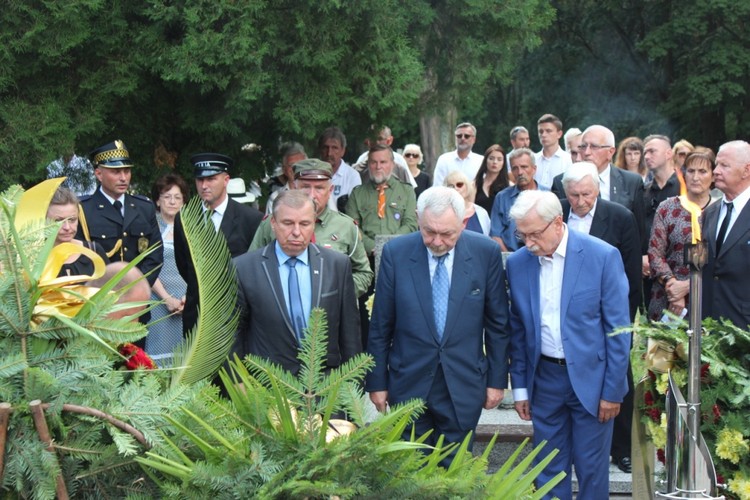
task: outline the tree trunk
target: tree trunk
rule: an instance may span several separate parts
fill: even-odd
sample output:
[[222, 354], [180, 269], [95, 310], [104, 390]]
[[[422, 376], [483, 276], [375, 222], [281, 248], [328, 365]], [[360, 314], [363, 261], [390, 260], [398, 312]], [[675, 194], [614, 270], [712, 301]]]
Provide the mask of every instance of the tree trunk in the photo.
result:
[[434, 172], [435, 164], [438, 157], [443, 153], [455, 149], [455, 142], [453, 137], [453, 133], [457, 124], [457, 112], [454, 106], [448, 106], [443, 113], [424, 113], [420, 118], [420, 124], [421, 146], [424, 157], [425, 171], [432, 176]]

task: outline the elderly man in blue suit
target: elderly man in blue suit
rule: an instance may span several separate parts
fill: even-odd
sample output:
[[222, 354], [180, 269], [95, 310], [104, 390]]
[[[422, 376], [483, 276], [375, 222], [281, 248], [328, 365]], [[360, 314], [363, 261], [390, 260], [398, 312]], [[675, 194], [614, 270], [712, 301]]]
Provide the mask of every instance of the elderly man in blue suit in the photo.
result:
[[559, 453], [538, 478], [541, 485], [563, 470], [568, 474], [549, 494], [549, 498], [572, 499], [571, 464], [575, 464], [579, 485], [578, 500], [599, 500], [608, 497], [609, 457], [613, 420], [628, 389], [626, 380], [631, 334], [609, 335], [613, 330], [630, 324], [628, 305], [628, 283], [619, 252], [609, 244], [583, 233], [569, 230], [563, 221], [561, 204], [553, 193], [528, 190], [520, 195], [511, 210], [511, 217], [516, 221], [518, 237], [527, 245], [510, 256], [507, 263], [511, 300], [510, 323], [511, 329], [510, 370], [516, 410], [520, 417], [533, 423], [535, 444], [547, 439], [546, 450], [559, 449]]
[[[459, 443], [476, 428], [482, 408], [493, 408], [501, 402], [507, 385], [508, 307], [501, 251], [498, 245], [484, 236], [463, 230], [464, 202], [455, 190], [443, 187], [432, 187], [421, 194], [417, 204], [420, 231], [391, 240], [384, 248], [377, 283], [367, 351], [374, 356], [376, 366], [366, 379], [366, 389], [378, 410], [384, 412], [387, 406], [418, 398], [425, 402], [426, 410], [413, 424], [417, 436], [433, 430], [426, 444], [434, 445], [441, 434], [447, 443]], [[408, 439], [412, 429], [407, 429], [403, 438]], [[448, 457], [442, 464], [448, 466], [453, 457]]]

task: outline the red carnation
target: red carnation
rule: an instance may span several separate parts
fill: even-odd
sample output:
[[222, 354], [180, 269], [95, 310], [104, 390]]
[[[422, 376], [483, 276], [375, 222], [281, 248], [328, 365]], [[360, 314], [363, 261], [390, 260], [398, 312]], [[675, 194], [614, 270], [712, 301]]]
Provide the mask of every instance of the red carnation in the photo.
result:
[[664, 449], [661, 449], [661, 448], [657, 450], [657, 459], [663, 464], [667, 463], [666, 462], [665, 457], [665, 453]]
[[644, 399], [646, 406], [653, 406], [654, 402], [654, 398], [652, 393], [650, 392], [652, 391], [646, 391], [644, 395]]
[[661, 412], [659, 408], [653, 407], [647, 411], [647, 415], [656, 423], [660, 423], [661, 421]]
[[709, 373], [709, 369], [710, 367], [709, 363], [704, 363], [701, 367], [700, 377], [703, 381], [704, 380], [706, 379]]
[[648, 374], [649, 378], [653, 381], [656, 381], [656, 375], [653, 371], [649, 370], [648, 369]]
[[147, 369], [155, 369], [157, 368], [154, 362], [142, 349], [131, 343], [125, 343], [119, 347], [119, 353], [126, 357], [125, 367], [129, 370], [136, 370], [140, 368]]
[[723, 485], [725, 484], [725, 480], [723, 476], [719, 473], [717, 471], [716, 475], [717, 483], [721, 485]]
[[721, 416], [721, 412], [719, 406], [716, 404], [714, 404], [712, 409], [713, 411], [714, 419], [714, 423], [716, 423], [720, 420]]

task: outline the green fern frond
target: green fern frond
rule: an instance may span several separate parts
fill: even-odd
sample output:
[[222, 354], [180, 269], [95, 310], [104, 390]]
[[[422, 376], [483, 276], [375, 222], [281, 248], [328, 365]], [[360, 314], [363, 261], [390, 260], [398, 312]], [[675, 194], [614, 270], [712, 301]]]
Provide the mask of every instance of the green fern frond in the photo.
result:
[[233, 344], [238, 321], [237, 300], [237, 289], [234, 266], [224, 237], [216, 232], [214, 226], [206, 222], [200, 199], [196, 197], [182, 209], [180, 215], [198, 283], [200, 305], [197, 324], [187, 337], [186, 341], [179, 345], [174, 352], [174, 366], [178, 368], [172, 372], [172, 384], [184, 383], [188, 384], [214, 375], [229, 354]]

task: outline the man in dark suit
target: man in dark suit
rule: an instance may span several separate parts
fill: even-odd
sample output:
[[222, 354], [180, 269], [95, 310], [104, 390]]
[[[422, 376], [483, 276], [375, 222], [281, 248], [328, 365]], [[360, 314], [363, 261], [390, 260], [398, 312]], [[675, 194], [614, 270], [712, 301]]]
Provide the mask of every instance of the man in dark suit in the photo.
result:
[[[637, 227], [633, 214], [621, 205], [598, 198], [599, 190], [599, 182], [596, 166], [588, 162], [575, 163], [564, 174], [562, 182], [567, 198], [561, 201], [563, 209], [563, 220], [571, 230], [577, 230], [603, 240], [618, 249], [628, 280], [629, 287], [630, 321], [634, 320], [636, 311], [641, 303], [641, 258]], [[631, 367], [628, 363], [628, 392], [622, 402], [621, 411], [615, 419], [611, 451], [612, 460], [622, 472], [630, 473], [632, 468], [631, 461], [631, 440], [633, 397], [633, 384]]]
[[[192, 156], [190, 160], [193, 165], [197, 192], [203, 201], [204, 208], [211, 211], [211, 221], [217, 230], [223, 234], [232, 257], [238, 256], [246, 252], [262, 219], [262, 214], [252, 207], [238, 203], [227, 195], [227, 185], [230, 179], [229, 170], [233, 165], [232, 158], [218, 153], [200, 153]], [[175, 258], [179, 273], [186, 282], [187, 286], [185, 306], [183, 312], [183, 331], [186, 335], [196, 324], [198, 315], [199, 293], [197, 278], [179, 213], [175, 220], [174, 242], [175, 250]]]
[[721, 146], [717, 155], [714, 172], [715, 186], [724, 193], [723, 202], [710, 205], [704, 213], [702, 234], [708, 245], [708, 262], [704, 268], [702, 312], [703, 316], [717, 319], [724, 318], [729, 320], [739, 328], [746, 329], [750, 326], [750, 288], [747, 284], [747, 278], [750, 274], [750, 207], [747, 202], [750, 197], [750, 144], [744, 141], [731, 141]]
[[153, 285], [158, 276], [158, 269], [163, 261], [163, 253], [161, 235], [155, 214], [155, 207], [151, 200], [144, 196], [127, 194], [130, 185], [132, 162], [123, 141], [116, 140], [91, 152], [91, 159], [99, 186], [92, 195], [81, 197], [80, 202], [84, 215], [78, 227], [77, 239], [97, 242], [106, 252], [111, 262], [123, 261], [128, 262], [154, 245], [159, 246], [141, 261], [137, 267], [147, 278], [149, 285]]
[[[641, 247], [641, 255], [645, 256], [647, 252], [648, 235], [645, 228], [644, 184], [640, 175], [618, 168], [612, 164], [612, 159], [616, 150], [615, 145], [615, 137], [611, 130], [601, 125], [592, 125], [583, 132], [582, 139], [579, 150], [582, 160], [595, 164], [598, 170], [600, 181], [600, 195], [602, 199], [617, 203], [628, 209], [634, 214], [638, 228], [639, 240]], [[562, 183], [562, 174], [554, 178], [552, 190], [560, 199], [564, 199], [565, 195]]]
[[511, 332], [510, 371], [516, 410], [521, 419], [532, 421], [535, 443], [548, 442], [542, 456], [554, 448], [561, 450], [538, 478], [542, 485], [563, 470], [568, 475], [545, 497], [572, 500], [571, 466], [575, 465], [579, 485], [578, 500], [597, 500], [609, 497], [609, 456], [613, 423], [627, 390], [626, 378], [631, 334], [609, 335], [613, 330], [630, 324], [627, 303], [628, 286], [621, 257], [611, 245], [578, 231], [569, 230], [562, 220], [562, 206], [552, 192], [528, 191], [520, 195], [511, 212], [517, 226], [518, 235], [527, 245], [507, 258], [507, 274], [511, 298], [510, 321]]
[[301, 367], [297, 355], [312, 308], [323, 308], [326, 312], [328, 328], [328, 351], [325, 368], [335, 368], [362, 350], [359, 328], [359, 317], [350, 260], [343, 253], [322, 248], [310, 243], [315, 227], [316, 213], [314, 205], [308, 194], [299, 190], [282, 191], [274, 202], [271, 223], [276, 240], [264, 247], [234, 258], [239, 289], [238, 304], [242, 312], [235, 350], [242, 357], [249, 353], [264, 357], [296, 375]]
[[[461, 442], [468, 433], [475, 430], [482, 408], [494, 408], [502, 400], [507, 383], [507, 299], [501, 250], [492, 240], [463, 230], [464, 202], [455, 190], [440, 186], [430, 188], [421, 194], [417, 204], [420, 231], [388, 241], [383, 250], [377, 283], [367, 351], [374, 356], [375, 367], [366, 380], [366, 389], [378, 410], [415, 398], [421, 398], [426, 404], [426, 410], [413, 424], [417, 437], [433, 429], [426, 443], [434, 445], [441, 434], [447, 443]], [[408, 440], [412, 429], [406, 429], [403, 437]], [[442, 464], [447, 466], [453, 458], [448, 457]]]

